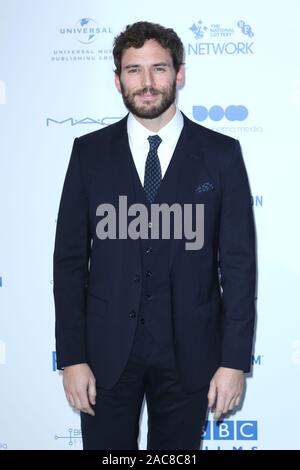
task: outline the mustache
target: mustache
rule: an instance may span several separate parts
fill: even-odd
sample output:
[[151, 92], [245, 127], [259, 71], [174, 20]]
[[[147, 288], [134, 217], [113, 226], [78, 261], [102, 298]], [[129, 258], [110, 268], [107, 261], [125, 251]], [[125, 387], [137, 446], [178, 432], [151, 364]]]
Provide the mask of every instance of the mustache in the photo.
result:
[[158, 94], [162, 93], [160, 91], [152, 87], [144, 87], [144, 88], [137, 91], [132, 95], [134, 96], [138, 95], [142, 95], [146, 93]]

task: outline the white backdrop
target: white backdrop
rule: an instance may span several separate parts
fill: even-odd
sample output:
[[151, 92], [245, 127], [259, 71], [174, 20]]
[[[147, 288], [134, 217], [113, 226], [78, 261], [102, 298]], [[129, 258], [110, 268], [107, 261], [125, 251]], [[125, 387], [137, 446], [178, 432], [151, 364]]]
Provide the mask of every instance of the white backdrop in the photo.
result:
[[[240, 139], [251, 184], [257, 229], [259, 266], [257, 333], [253, 358], [253, 373], [247, 380], [247, 393], [241, 410], [228, 418], [217, 429], [210, 415], [203, 449], [299, 449], [300, 336], [299, 267], [299, 142], [300, 85], [299, 40], [300, 3], [296, 0], [209, 1], [187, 0], [177, 8], [173, 0], [145, 2], [141, 0], [112, 1], [92, 0], [0, 0], [0, 202], [1, 206], [0, 263], [0, 449], [81, 449], [79, 417], [65, 401], [60, 373], [55, 370], [54, 309], [52, 290], [52, 259], [56, 219], [62, 186], [74, 138], [120, 119], [126, 112], [119, 94], [114, 88], [113, 62], [111, 52], [113, 38], [128, 24], [141, 20], [155, 21], [174, 28], [182, 39], [186, 50], [186, 86], [180, 93], [178, 105], [194, 121]], [[140, 449], [146, 449], [147, 416], [145, 408], [141, 425]], [[96, 28], [96, 34], [89, 34], [90, 28]]]

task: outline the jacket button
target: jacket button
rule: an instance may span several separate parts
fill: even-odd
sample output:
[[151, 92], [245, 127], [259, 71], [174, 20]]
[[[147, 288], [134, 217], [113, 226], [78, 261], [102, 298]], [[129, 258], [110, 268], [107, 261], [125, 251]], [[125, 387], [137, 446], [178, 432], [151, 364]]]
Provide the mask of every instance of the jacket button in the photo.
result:
[[146, 298], [148, 301], [152, 299], [152, 295], [150, 294], [146, 294]]
[[134, 319], [136, 316], [136, 314], [134, 310], [133, 309], [129, 315], [131, 319]]
[[149, 269], [147, 272], [146, 270], [146, 276], [148, 277], [152, 277], [152, 273]]
[[152, 252], [152, 247], [147, 247], [146, 249], [146, 253], [149, 254]]
[[140, 321], [141, 324], [144, 324], [145, 323], [145, 319], [143, 318], [141, 318]]
[[137, 273], [134, 277], [134, 282], [139, 282], [140, 280], [140, 275], [138, 274]]

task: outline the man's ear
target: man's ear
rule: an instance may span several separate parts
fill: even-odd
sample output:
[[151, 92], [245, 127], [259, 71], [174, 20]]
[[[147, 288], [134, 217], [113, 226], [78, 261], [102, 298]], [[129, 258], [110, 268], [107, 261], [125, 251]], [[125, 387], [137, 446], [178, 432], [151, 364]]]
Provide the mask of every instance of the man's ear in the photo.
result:
[[115, 74], [115, 85], [118, 91], [121, 92], [121, 86], [119, 74], [118, 76], [116, 72]]
[[176, 85], [179, 89], [180, 88], [183, 86], [185, 78], [185, 69], [183, 64], [182, 64], [179, 69], [176, 76]]

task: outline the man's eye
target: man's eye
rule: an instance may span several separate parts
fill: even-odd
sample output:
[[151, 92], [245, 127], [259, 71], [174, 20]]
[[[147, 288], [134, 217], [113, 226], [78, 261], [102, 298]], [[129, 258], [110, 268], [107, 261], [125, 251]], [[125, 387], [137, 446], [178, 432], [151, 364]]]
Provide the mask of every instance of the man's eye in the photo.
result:
[[135, 73], [139, 70], [136, 68], [132, 69], [129, 69], [128, 73]]
[[165, 71], [165, 68], [163, 67], [156, 67], [155, 70], [158, 71], [163, 71], [161, 72]]

